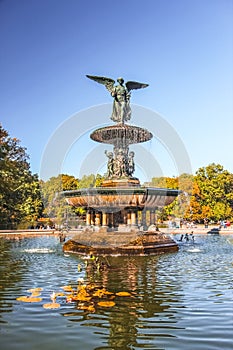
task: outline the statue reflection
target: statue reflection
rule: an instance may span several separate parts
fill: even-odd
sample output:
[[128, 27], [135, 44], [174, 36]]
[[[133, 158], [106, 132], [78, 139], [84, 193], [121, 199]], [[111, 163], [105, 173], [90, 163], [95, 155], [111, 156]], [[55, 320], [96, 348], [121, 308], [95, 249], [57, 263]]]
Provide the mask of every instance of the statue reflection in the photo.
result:
[[[98, 308], [95, 312], [99, 314], [108, 315], [109, 329], [109, 335], [106, 334], [108, 345], [100, 349], [107, 349], [112, 348], [125, 350], [132, 349], [132, 346], [147, 346], [141, 342], [147, 339], [146, 331], [150, 322], [160, 322], [161, 314], [169, 314], [169, 317], [174, 316], [175, 311], [169, 311], [171, 303], [175, 303], [175, 292], [173, 286], [158, 283], [157, 274], [157, 264], [159, 257], [153, 256], [149, 257], [114, 257], [102, 258], [100, 271], [87, 266], [87, 280], [93, 282], [100, 287], [115, 293], [122, 291], [128, 291], [132, 296], [124, 297], [120, 297], [116, 296], [114, 300], [116, 304], [113, 308], [105, 309]], [[155, 327], [153, 323], [152, 327]]]

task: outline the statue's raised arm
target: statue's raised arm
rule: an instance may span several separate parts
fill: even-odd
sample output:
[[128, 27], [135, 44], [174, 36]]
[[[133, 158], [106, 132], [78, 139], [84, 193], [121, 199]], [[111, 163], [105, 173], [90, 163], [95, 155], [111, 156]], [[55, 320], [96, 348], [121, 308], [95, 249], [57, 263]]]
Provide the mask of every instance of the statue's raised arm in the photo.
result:
[[148, 84], [141, 83], [137, 82], [129, 81], [124, 85], [124, 78], [117, 78], [118, 85], [114, 86], [115, 82], [113, 79], [105, 77], [97, 76], [85, 75], [90, 79], [104, 85], [111, 94], [114, 99], [113, 108], [111, 119], [115, 122], [122, 124], [126, 121], [130, 120], [131, 116], [130, 99], [130, 91], [134, 89], [139, 89], [144, 88], [148, 86]]

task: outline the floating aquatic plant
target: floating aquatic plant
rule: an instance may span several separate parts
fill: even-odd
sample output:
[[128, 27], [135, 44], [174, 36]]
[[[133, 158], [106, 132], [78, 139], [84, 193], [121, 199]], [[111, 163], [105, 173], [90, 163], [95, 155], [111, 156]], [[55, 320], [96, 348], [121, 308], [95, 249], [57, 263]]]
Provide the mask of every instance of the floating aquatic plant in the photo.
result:
[[81, 304], [78, 306], [78, 309], [82, 310], [86, 310], [90, 312], [95, 312], [95, 309], [94, 304], [89, 305], [85, 305]]
[[119, 296], [130, 296], [132, 295], [128, 292], [127, 292], [121, 291], [123, 292], [117, 292], [116, 295]]
[[[43, 309], [56, 309], [60, 308], [60, 304], [56, 302], [56, 297], [66, 297], [66, 302], [76, 302], [76, 307], [80, 310], [84, 310], [88, 312], [94, 312], [97, 310], [95, 308], [97, 305], [101, 307], [112, 307], [116, 305], [116, 304], [113, 300], [116, 296], [121, 297], [132, 297], [131, 293], [125, 291], [121, 291], [114, 293], [103, 288], [99, 288], [99, 285], [92, 282], [92, 283], [85, 285], [83, 278], [79, 278], [78, 281], [77, 288], [67, 285], [61, 287], [65, 292], [56, 292], [54, 291], [50, 294], [51, 302], [43, 304]], [[16, 299], [19, 301], [31, 303], [36, 302], [41, 302], [42, 298], [39, 297], [43, 288], [31, 288], [31, 289], [26, 290], [32, 294], [29, 296], [21, 296]]]
[[102, 301], [98, 302], [98, 305], [104, 307], [111, 307], [115, 306], [115, 302], [111, 301]]
[[52, 302], [54, 303], [49, 303], [43, 304], [43, 308], [48, 309], [56, 309], [60, 307], [60, 304], [58, 303]]
[[22, 296], [20, 297], [19, 297], [15, 300], [19, 301], [32, 303], [34, 302], [38, 302], [42, 301], [42, 298], [38, 298], [30, 296]]
[[33, 293], [38, 292], [40, 292], [44, 289], [39, 287], [38, 287], [36, 288], [32, 288], [27, 290], [27, 292]]
[[104, 288], [102, 289], [97, 289], [93, 294], [94, 297], [99, 297], [101, 298], [105, 296], [106, 295], [112, 295], [113, 293], [108, 291]]

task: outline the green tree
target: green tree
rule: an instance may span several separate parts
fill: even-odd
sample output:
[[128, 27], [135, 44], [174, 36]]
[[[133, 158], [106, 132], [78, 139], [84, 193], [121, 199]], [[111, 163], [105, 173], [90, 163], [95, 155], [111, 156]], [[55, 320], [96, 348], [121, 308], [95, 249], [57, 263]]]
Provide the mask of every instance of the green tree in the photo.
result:
[[63, 190], [72, 190], [77, 188], [78, 180], [73, 177], [75, 176], [65, 175], [67, 174], [62, 174], [55, 177], [51, 177], [47, 182], [41, 181], [41, 187], [42, 197], [44, 205], [44, 210], [43, 215], [48, 218], [55, 222], [59, 225], [66, 220], [67, 215], [71, 214], [71, 209], [66, 202], [65, 198], [62, 194]]
[[94, 187], [95, 185], [95, 181], [96, 179], [94, 174], [89, 174], [91, 175], [84, 175], [80, 180], [78, 186], [78, 188], [85, 188]]
[[43, 205], [40, 195], [38, 178], [36, 174], [32, 174], [30, 170], [30, 166], [28, 161], [29, 157], [26, 152], [26, 148], [22, 147], [19, 140], [16, 138], [11, 138], [8, 132], [0, 124], [0, 218], [1, 228], [16, 228], [19, 223], [27, 222], [31, 223], [42, 215]]
[[177, 177], [157, 177], [152, 178], [152, 183], [151, 181], [152, 186], [173, 189], [179, 189], [181, 192], [177, 198], [169, 205], [162, 208], [158, 211], [158, 218], [162, 220], [166, 220], [167, 218], [171, 216], [179, 218], [183, 218], [187, 216], [189, 212], [189, 205], [190, 197], [192, 193], [193, 183], [194, 178], [193, 175], [184, 173]]

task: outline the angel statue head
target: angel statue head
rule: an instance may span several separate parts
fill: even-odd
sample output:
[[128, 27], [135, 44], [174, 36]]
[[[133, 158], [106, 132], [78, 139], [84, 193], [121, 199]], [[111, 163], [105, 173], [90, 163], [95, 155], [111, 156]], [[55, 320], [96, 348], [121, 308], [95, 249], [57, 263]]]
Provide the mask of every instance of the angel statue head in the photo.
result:
[[130, 98], [130, 90], [145, 88], [149, 85], [147, 84], [131, 81], [126, 82], [124, 87], [124, 79], [120, 77], [116, 80], [120, 85], [115, 86], [115, 82], [113, 79], [99, 76], [85, 75], [89, 78], [99, 83], [104, 85], [110, 93], [113, 98], [114, 98], [113, 107], [111, 118], [115, 123], [123, 124], [128, 121], [131, 117]]
[[124, 83], [124, 79], [121, 77], [120, 76], [117, 80], [117, 81], [119, 84], [123, 84]]

